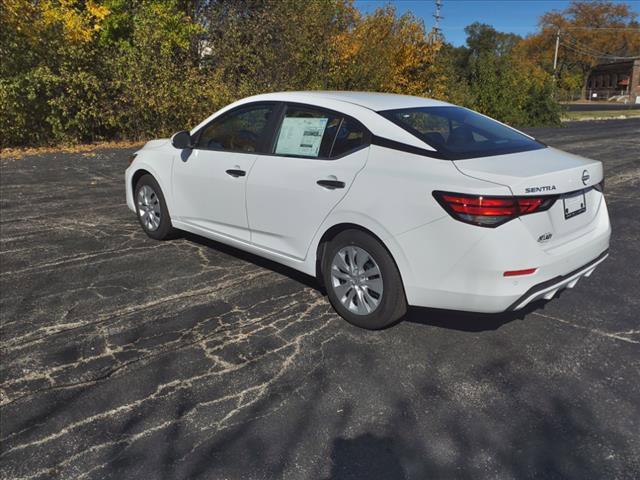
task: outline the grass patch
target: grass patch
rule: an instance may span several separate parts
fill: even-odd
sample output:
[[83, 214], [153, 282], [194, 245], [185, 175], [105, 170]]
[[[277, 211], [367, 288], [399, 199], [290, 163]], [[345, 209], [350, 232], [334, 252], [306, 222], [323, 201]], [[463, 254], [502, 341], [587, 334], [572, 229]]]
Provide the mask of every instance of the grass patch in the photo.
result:
[[630, 109], [628, 110], [595, 111], [586, 111], [564, 112], [562, 119], [564, 121], [579, 121], [596, 120], [617, 119], [636, 118], [640, 117], [640, 110], [636, 109]]

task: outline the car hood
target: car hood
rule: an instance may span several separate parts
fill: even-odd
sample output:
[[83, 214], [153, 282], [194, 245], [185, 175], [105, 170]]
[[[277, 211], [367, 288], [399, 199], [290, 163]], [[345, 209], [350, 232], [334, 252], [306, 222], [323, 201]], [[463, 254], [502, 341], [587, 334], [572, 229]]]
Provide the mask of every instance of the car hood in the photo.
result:
[[160, 139], [157, 139], [149, 141], [143, 146], [143, 149], [154, 149], [162, 147], [166, 145], [170, 140], [169, 138], [164, 138]]

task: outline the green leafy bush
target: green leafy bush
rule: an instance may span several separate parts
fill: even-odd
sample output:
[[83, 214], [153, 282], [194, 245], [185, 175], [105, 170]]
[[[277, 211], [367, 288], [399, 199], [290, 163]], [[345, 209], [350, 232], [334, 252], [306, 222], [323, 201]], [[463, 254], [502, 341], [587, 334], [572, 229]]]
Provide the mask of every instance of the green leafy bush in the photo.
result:
[[421, 21], [409, 14], [398, 16], [392, 7], [384, 7], [369, 15], [361, 15], [349, 0], [300, 1], [294, 0], [218, 0], [187, 2], [180, 0], [88, 0], [81, 2], [57, 0], [2, 0], [0, 39], [0, 143], [1, 147], [81, 142], [109, 139], [143, 139], [169, 135], [177, 130], [189, 128], [219, 108], [238, 98], [270, 91], [324, 89], [371, 90], [428, 96], [463, 104], [504, 121], [518, 125], [557, 123], [559, 116], [550, 76], [517, 51], [519, 37], [500, 33], [483, 24], [470, 25], [468, 46], [455, 49], [426, 31]]

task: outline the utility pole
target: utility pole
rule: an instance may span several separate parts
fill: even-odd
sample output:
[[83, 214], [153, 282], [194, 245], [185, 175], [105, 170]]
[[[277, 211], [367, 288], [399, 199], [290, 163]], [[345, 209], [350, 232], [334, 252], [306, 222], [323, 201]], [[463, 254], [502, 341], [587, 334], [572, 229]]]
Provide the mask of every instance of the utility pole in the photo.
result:
[[553, 69], [553, 81], [552, 98], [557, 99], [558, 92], [557, 91], [557, 85], [558, 81], [557, 74], [557, 64], [559, 48], [560, 38], [560, 30], [558, 27], [556, 34], [555, 50], [554, 54]]
[[434, 33], [437, 38], [441, 38], [442, 34], [440, 28], [440, 20], [444, 19], [445, 18], [441, 15], [442, 1], [443, 0], [435, 0], [435, 12], [433, 16], [435, 20], [435, 24], [433, 29]]
[[554, 57], [553, 67], [554, 77], [556, 76], [557, 63], [560, 39], [560, 29], [558, 28], [556, 36], [555, 50]]

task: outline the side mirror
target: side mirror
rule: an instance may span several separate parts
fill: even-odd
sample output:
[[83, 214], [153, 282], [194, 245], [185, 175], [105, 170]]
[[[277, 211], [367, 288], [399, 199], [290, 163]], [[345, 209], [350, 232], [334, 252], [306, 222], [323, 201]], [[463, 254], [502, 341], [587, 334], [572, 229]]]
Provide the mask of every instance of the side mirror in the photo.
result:
[[187, 131], [179, 131], [172, 136], [171, 139], [172, 146], [177, 149], [189, 149], [193, 148], [190, 133]]

